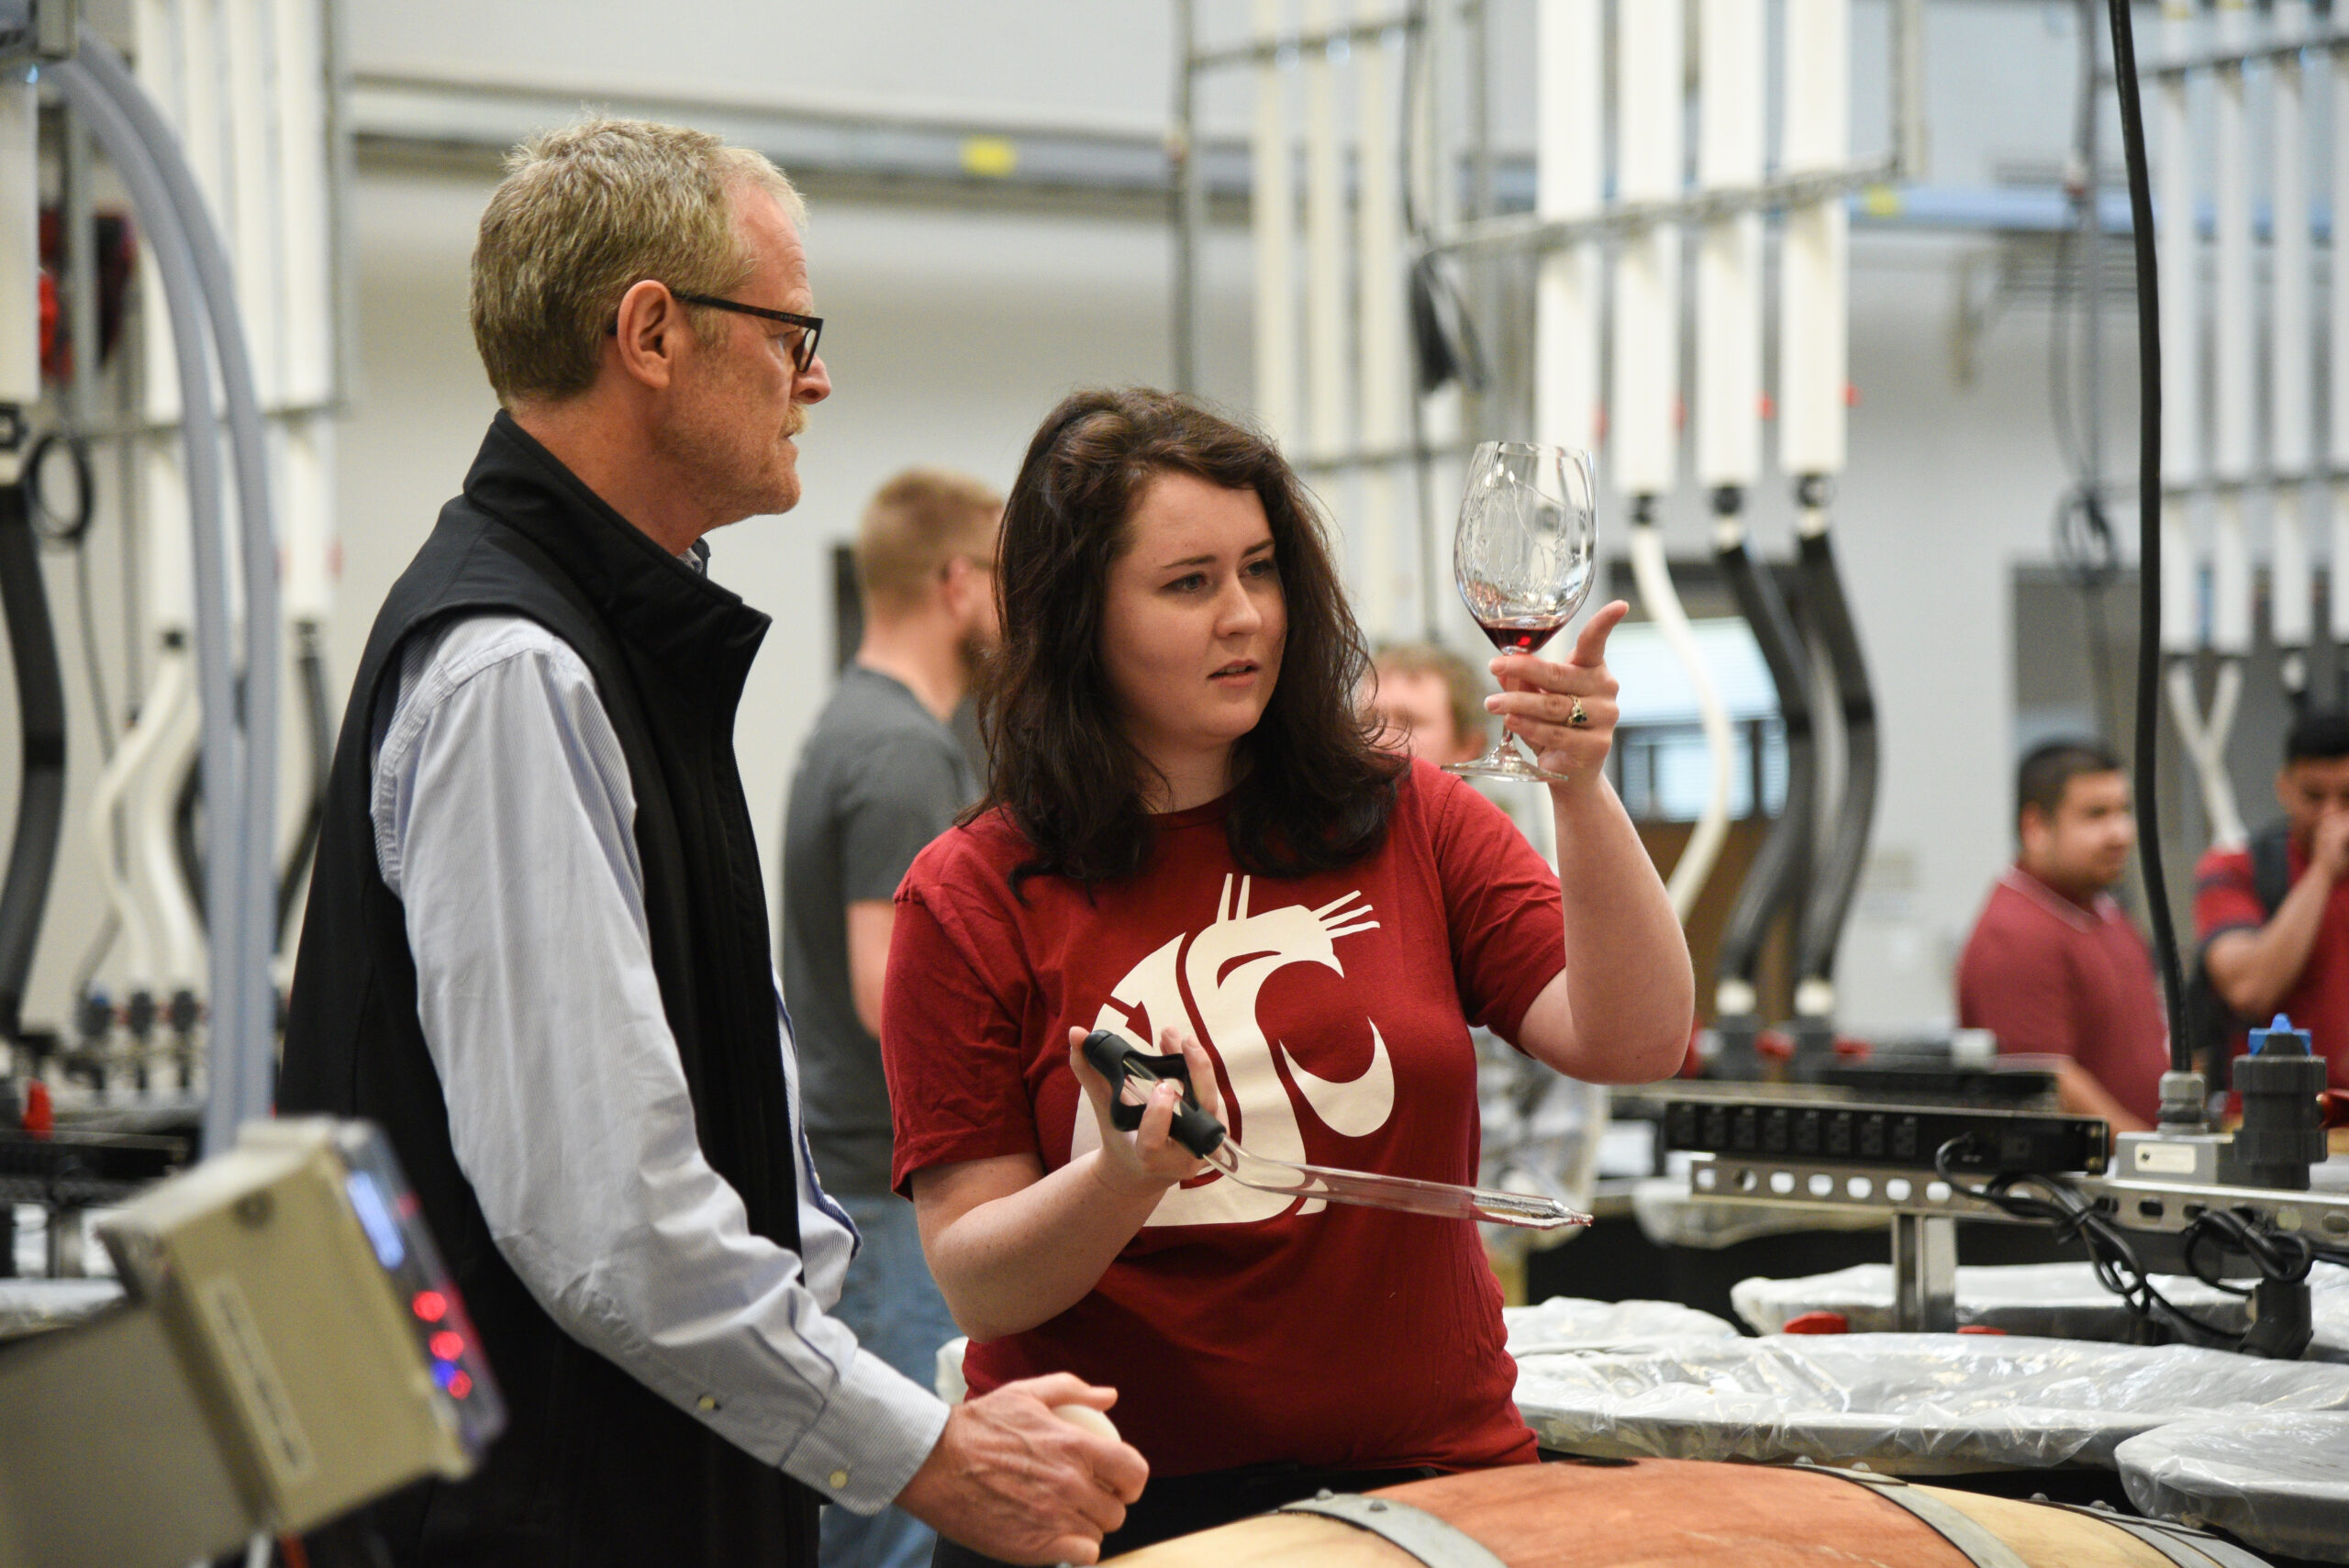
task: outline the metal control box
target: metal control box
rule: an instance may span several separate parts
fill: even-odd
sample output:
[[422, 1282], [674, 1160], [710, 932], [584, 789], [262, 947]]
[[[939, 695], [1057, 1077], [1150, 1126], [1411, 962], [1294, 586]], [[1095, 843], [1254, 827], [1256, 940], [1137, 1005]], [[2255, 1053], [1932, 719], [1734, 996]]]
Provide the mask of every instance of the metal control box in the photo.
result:
[[[427, 1474], [464, 1477], [504, 1425], [503, 1407], [471, 1326], [382, 1135], [370, 1126], [317, 1119], [249, 1124], [235, 1149], [145, 1193], [101, 1228], [132, 1299], [125, 1307], [0, 1353], [0, 1566], [88, 1561], [131, 1568], [214, 1557], [255, 1532], [297, 1533]], [[138, 1495], [169, 1497], [170, 1507], [124, 1506], [124, 1476], [144, 1477]]]

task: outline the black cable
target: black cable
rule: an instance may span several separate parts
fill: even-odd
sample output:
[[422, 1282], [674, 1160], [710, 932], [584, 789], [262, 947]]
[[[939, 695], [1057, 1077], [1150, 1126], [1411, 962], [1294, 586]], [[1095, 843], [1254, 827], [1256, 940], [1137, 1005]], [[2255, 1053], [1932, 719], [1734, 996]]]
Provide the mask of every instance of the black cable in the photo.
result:
[[300, 900], [322, 828], [327, 785], [331, 768], [335, 734], [320, 639], [316, 625], [306, 622], [298, 627], [299, 651], [297, 668], [304, 695], [304, 710], [309, 744], [308, 800], [295, 841], [280, 873], [276, 914], [277, 940], [283, 947], [301, 909]]
[[[2092, 1271], [2104, 1288], [2120, 1298], [2131, 1315], [2141, 1320], [2185, 1327], [2226, 1348], [2238, 1346], [2244, 1336], [2195, 1317], [2170, 1301], [2152, 1282], [2152, 1277], [2123, 1229], [2054, 1176], [2002, 1173], [1979, 1184], [1968, 1184], [1951, 1168], [1952, 1158], [1975, 1147], [1973, 1134], [1965, 1134], [1946, 1141], [1934, 1153], [1934, 1170], [1954, 1191], [2001, 1210], [2015, 1218], [2053, 1226], [2060, 1242], [2078, 1241], [2085, 1247]], [[2042, 1188], [2044, 1197], [2022, 1189]]]
[[[27, 487], [32, 527], [44, 542], [62, 547], [77, 547], [85, 539], [95, 518], [95, 483], [86, 443], [79, 435], [53, 430], [43, 434], [33, 445], [25, 462], [21, 480]], [[49, 457], [61, 450], [71, 458], [75, 482], [75, 504], [69, 513], [51, 506], [44, 479]]]
[[[1826, 667], [1831, 674], [1842, 717], [1842, 786], [1832, 820], [1820, 839], [1809, 897], [1798, 922], [1796, 950], [1797, 984], [1814, 980], [1832, 984], [1837, 951], [1863, 868], [1879, 777], [1878, 727], [1868, 670], [1828, 532], [1804, 530], [1797, 544], [1804, 619], [1823, 646]], [[1826, 481], [1814, 475], [1800, 481], [1798, 506], [1824, 507]]]
[[1716, 980], [1754, 984], [1764, 941], [1780, 912], [1799, 898], [1801, 874], [1810, 856], [1815, 826], [1816, 742], [1809, 695], [1809, 657], [1770, 568], [1753, 552], [1741, 528], [1735, 543], [1717, 548], [1716, 560], [1740, 614], [1748, 623], [1772, 679], [1780, 711], [1787, 763], [1787, 784], [1782, 806], [1748, 872], [1722, 931], [1718, 949]]
[[[30, 470], [0, 487], [0, 607], [14, 671], [19, 737], [16, 824], [5, 875], [0, 877], [0, 1039], [14, 1042], [21, 1037], [21, 1008], [48, 903], [65, 811], [67, 723], [61, 671], [40, 561]], [[18, 410], [9, 408], [10, 419], [21, 419]]]
[[[2157, 265], [2152, 218], [2153, 206], [2130, 0], [2107, 0], [2113, 43], [2112, 57], [2128, 175], [2136, 275], [2140, 377], [2140, 612], [2133, 787], [2136, 817], [2140, 823], [2160, 823], [2156, 784], [2162, 565], [2160, 546], [2162, 376]], [[2188, 1027], [2177, 940], [2156, 832], [2143, 832], [2138, 846], [2167, 1014], [2174, 1072], [2191, 1071], [2192, 1039]]]
[[2232, 1294], [2250, 1295], [2249, 1289], [2232, 1285], [2201, 1266], [2201, 1250], [2213, 1245], [2246, 1255], [2263, 1279], [2293, 1284], [2305, 1281], [2317, 1254], [2306, 1237], [2267, 1230], [2248, 1221], [2243, 1215], [2230, 1211], [2210, 1211], [2196, 1218], [2184, 1233], [2184, 1258], [2188, 1270], [2205, 1284]]
[[184, 882], [200, 929], [208, 932], [206, 857], [208, 843], [208, 823], [205, 812], [204, 770], [199, 757], [190, 759], [174, 798], [173, 839], [176, 866]]

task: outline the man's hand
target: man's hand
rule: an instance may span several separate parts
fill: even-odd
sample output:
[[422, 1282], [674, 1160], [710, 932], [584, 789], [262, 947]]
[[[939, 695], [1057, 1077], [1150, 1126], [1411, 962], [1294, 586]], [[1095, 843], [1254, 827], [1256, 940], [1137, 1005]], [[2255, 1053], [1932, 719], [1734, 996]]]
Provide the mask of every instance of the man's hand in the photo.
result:
[[2329, 812], [2319, 820], [2313, 833], [2311, 848], [2311, 865], [2331, 879], [2337, 882], [2349, 875], [2349, 811]]
[[1132, 1446], [1095, 1435], [1052, 1413], [1052, 1406], [1077, 1404], [1106, 1411], [1115, 1401], [1115, 1390], [1093, 1386], [1068, 1373], [1017, 1382], [953, 1407], [935, 1449], [896, 1499], [896, 1505], [954, 1541], [1015, 1564], [1096, 1563], [1102, 1536], [1123, 1524], [1126, 1505], [1140, 1496], [1149, 1469]]

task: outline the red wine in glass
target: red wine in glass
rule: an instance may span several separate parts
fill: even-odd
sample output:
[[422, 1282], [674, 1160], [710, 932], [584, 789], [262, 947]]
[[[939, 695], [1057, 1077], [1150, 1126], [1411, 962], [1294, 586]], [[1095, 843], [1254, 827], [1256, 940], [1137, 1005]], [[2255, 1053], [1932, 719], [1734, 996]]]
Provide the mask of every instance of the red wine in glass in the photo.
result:
[[1524, 654], [1538, 651], [1567, 622], [1567, 616], [1506, 617], [1493, 621], [1479, 621], [1480, 628], [1491, 642], [1504, 654]]
[[[1486, 441], [1471, 457], [1454, 540], [1455, 582], [1472, 616], [1490, 641], [1505, 654], [1531, 654], [1567, 624], [1588, 593], [1595, 570], [1595, 479], [1589, 454], [1554, 446]], [[1488, 754], [1447, 768], [1466, 776], [1554, 782], [1565, 780], [1536, 765], [1506, 730]]]

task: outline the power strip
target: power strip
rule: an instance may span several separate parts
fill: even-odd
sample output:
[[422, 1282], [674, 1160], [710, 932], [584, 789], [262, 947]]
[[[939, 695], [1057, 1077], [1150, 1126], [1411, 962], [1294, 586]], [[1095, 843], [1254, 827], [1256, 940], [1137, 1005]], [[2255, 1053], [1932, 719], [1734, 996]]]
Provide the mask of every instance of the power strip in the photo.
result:
[[1669, 1151], [1734, 1156], [1774, 1157], [1814, 1162], [1932, 1168], [1937, 1151], [1954, 1139], [1967, 1140], [1950, 1161], [1952, 1170], [1977, 1173], [2102, 1173], [2110, 1162], [2111, 1134], [2101, 1119], [2047, 1113], [1800, 1101], [1708, 1099], [1669, 1100], [1663, 1108], [1663, 1145]]

